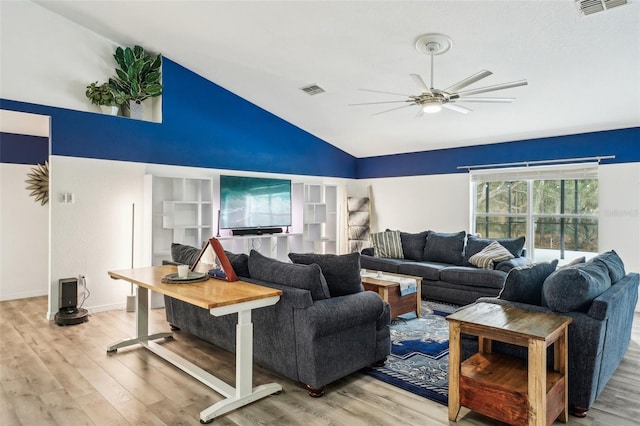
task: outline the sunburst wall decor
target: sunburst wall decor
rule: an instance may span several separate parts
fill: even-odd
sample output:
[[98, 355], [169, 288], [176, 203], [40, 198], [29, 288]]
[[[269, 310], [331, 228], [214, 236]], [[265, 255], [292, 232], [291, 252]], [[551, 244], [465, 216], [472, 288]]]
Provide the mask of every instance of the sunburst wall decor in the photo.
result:
[[40, 201], [42, 206], [48, 203], [49, 197], [49, 178], [48, 161], [45, 161], [44, 165], [38, 164], [32, 169], [31, 173], [26, 174], [30, 178], [25, 181], [28, 185], [25, 189], [32, 191], [29, 195], [34, 196], [36, 202]]

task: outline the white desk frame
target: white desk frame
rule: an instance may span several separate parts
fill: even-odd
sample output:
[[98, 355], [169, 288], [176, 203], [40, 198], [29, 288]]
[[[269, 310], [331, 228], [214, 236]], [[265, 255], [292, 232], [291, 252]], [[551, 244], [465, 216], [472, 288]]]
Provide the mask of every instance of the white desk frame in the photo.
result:
[[282, 386], [276, 383], [265, 384], [252, 388], [253, 358], [253, 325], [251, 321], [251, 310], [267, 306], [273, 305], [279, 301], [279, 296], [260, 299], [210, 309], [211, 315], [220, 316], [238, 313], [238, 322], [236, 328], [236, 384], [235, 388], [199, 367], [150, 340], [172, 337], [172, 333], [168, 332], [149, 335], [148, 328], [149, 298], [148, 289], [137, 285], [136, 337], [114, 343], [107, 348], [108, 353], [114, 352], [118, 349], [132, 345], [139, 344], [198, 380], [210, 388], [223, 395], [225, 398], [200, 412], [200, 423], [210, 423], [216, 417], [265, 397], [282, 391]]

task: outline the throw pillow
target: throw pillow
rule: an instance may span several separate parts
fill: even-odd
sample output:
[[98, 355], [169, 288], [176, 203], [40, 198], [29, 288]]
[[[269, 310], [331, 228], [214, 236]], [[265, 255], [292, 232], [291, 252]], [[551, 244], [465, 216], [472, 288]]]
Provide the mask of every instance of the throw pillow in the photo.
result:
[[248, 261], [249, 257], [248, 255], [244, 253], [236, 254], [225, 250], [225, 253], [230, 262], [233, 269], [238, 276], [245, 277], [249, 277]]
[[318, 264], [305, 265], [288, 263], [269, 258], [252, 249], [249, 256], [248, 266], [250, 278], [270, 282], [281, 285], [303, 289], [310, 291], [313, 300], [320, 300], [329, 298], [330, 296], [326, 281]]
[[564, 265], [558, 267], [558, 269], [562, 269], [572, 267], [581, 264], [585, 263], [586, 259], [585, 256], [582, 256], [575, 259]]
[[600, 262], [606, 266], [612, 283], [615, 283], [621, 279], [626, 275], [623, 262], [621, 258], [617, 254], [613, 249], [611, 251], [603, 253], [591, 259], [590, 262]]
[[361, 281], [360, 270], [360, 254], [357, 252], [343, 255], [303, 253], [289, 253], [289, 257], [293, 263], [302, 264], [315, 264], [319, 265], [326, 280], [330, 295], [332, 297], [347, 295], [364, 291]]
[[523, 236], [511, 239], [494, 239], [482, 238], [472, 235], [468, 235], [465, 249], [464, 262], [465, 266], [470, 266], [469, 258], [481, 251], [493, 241], [497, 241], [512, 254], [514, 258], [520, 257], [525, 243], [525, 237]]
[[586, 312], [589, 308], [593, 299], [600, 295], [611, 286], [611, 282], [608, 271], [605, 265], [600, 262], [587, 262], [587, 263], [568, 268], [560, 269], [551, 274], [545, 281], [543, 285], [543, 297], [542, 304], [557, 312], [565, 313], [572, 311]]
[[462, 266], [464, 244], [466, 232], [462, 231], [457, 233], [440, 233], [428, 231], [425, 247], [423, 254], [422, 260], [443, 263]]
[[483, 269], [494, 269], [494, 262], [498, 262], [513, 258], [513, 254], [496, 241], [494, 241], [478, 253], [475, 254], [468, 259], [471, 264]]
[[542, 299], [542, 290], [545, 279], [556, 270], [558, 259], [551, 262], [534, 263], [524, 266], [516, 267], [510, 270], [507, 276], [503, 287], [498, 297], [500, 299], [540, 306]]
[[400, 259], [404, 258], [399, 231], [387, 231], [371, 234], [371, 241], [374, 248], [375, 257], [395, 258]]
[[201, 250], [195, 247], [190, 246], [176, 243], [171, 243], [171, 255], [173, 261], [182, 264], [186, 264], [192, 266], [196, 260]]
[[400, 236], [403, 254], [405, 259], [421, 261], [423, 256], [428, 231], [424, 231], [419, 233], [412, 233], [400, 232]]

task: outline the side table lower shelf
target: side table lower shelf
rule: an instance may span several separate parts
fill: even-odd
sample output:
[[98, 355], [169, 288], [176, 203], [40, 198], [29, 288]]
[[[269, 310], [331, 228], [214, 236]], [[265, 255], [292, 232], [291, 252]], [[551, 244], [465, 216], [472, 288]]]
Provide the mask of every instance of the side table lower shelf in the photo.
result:
[[[462, 405], [475, 411], [501, 421], [514, 425], [527, 425], [529, 404], [528, 397], [528, 390], [529, 372], [526, 360], [496, 353], [477, 353], [461, 364], [460, 377], [460, 401]], [[551, 424], [564, 409], [564, 403], [565, 377], [558, 372], [547, 369], [546, 384], [546, 424]]]

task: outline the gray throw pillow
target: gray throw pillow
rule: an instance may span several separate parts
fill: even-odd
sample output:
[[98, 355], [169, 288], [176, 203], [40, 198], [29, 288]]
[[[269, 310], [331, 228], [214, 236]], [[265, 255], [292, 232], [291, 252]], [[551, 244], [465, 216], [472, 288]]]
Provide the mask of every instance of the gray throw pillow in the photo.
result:
[[176, 243], [171, 243], [171, 252], [172, 260], [175, 262], [192, 266], [196, 260], [201, 250], [195, 247], [190, 246]]
[[249, 256], [244, 253], [236, 254], [225, 250], [225, 253], [231, 264], [231, 265], [235, 272], [237, 276], [244, 277], [250, 277], [249, 273], [248, 264]]
[[347, 295], [357, 293], [364, 291], [361, 281], [360, 270], [360, 253], [355, 252], [343, 255], [303, 253], [289, 253], [289, 257], [294, 263], [301, 264], [315, 264], [319, 265], [325, 278], [331, 297]]
[[320, 300], [329, 298], [330, 296], [326, 281], [318, 264], [305, 265], [289, 263], [266, 257], [255, 250], [251, 250], [249, 257], [248, 266], [250, 278], [274, 283], [286, 286], [309, 290], [313, 300]]
[[525, 266], [516, 267], [510, 270], [507, 276], [503, 287], [498, 297], [500, 299], [540, 306], [542, 299], [542, 290], [545, 279], [556, 270], [558, 262], [557, 259], [550, 262], [533, 263]]
[[374, 233], [370, 235], [371, 241], [374, 248], [374, 255], [377, 257], [391, 258], [404, 259], [399, 231], [386, 231], [384, 232]]
[[428, 231], [427, 239], [425, 245], [422, 260], [427, 261], [451, 264], [461, 266], [463, 261], [463, 252], [466, 232], [462, 231], [457, 233], [440, 233]]
[[606, 266], [612, 283], [615, 283], [624, 277], [626, 274], [623, 262], [617, 253], [613, 250], [603, 253], [591, 259], [590, 262], [600, 262]]
[[611, 286], [611, 280], [606, 266], [600, 262], [587, 262], [587, 263], [568, 268], [559, 269], [550, 275], [545, 281], [543, 285], [543, 297], [542, 304], [557, 312], [563, 313], [573, 311], [587, 312], [593, 300], [605, 291]]
[[500, 239], [481, 238], [473, 235], [468, 235], [465, 249], [464, 260], [464, 266], [471, 266], [469, 260], [472, 256], [481, 251], [491, 243], [491, 242], [496, 241], [508, 250], [516, 258], [521, 256], [525, 241], [525, 237], [523, 236], [511, 239], [510, 238]]

